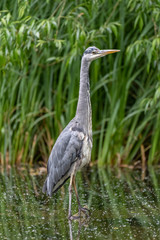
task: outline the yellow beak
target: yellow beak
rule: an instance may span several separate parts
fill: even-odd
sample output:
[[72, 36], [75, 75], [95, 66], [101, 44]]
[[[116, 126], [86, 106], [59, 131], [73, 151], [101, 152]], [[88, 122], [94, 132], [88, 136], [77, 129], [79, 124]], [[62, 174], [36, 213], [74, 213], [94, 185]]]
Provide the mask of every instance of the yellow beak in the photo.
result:
[[112, 49], [110, 50], [100, 50], [99, 54], [102, 56], [103, 56], [117, 52], [121, 51], [120, 50]]

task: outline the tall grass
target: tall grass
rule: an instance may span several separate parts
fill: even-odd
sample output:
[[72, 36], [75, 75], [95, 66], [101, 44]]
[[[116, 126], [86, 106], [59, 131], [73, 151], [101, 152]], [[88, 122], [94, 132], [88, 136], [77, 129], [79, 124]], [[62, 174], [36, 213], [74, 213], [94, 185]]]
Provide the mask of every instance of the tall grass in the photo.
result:
[[74, 115], [78, 96], [80, 62], [83, 51], [90, 45], [94, 45], [102, 49], [109, 48], [121, 49], [121, 53], [98, 60], [93, 63], [90, 70], [91, 88], [91, 98], [93, 110], [93, 118], [94, 144], [92, 156], [92, 161], [98, 160], [99, 165], [109, 164], [113, 165], [130, 164], [138, 160], [152, 164], [159, 163], [160, 155], [160, 105], [159, 101], [160, 95], [159, 53], [160, 45], [160, 5], [158, 1], [135, 0], [93, 1], [35, 1], [11, 0], [0, 2], [0, 71], [0, 132], [0, 158], [1, 164], [30, 163], [47, 160], [50, 151], [56, 139], [60, 132]]

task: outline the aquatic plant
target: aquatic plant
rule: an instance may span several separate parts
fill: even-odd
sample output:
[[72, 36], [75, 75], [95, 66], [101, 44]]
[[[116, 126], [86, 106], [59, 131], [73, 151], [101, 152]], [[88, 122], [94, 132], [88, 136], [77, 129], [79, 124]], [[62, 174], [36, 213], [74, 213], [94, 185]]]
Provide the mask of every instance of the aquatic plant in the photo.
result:
[[[93, 167], [89, 170], [85, 172], [77, 174], [78, 180], [78, 186], [82, 199], [82, 204], [88, 204], [91, 214], [89, 219], [82, 218], [80, 222], [73, 220], [70, 227], [67, 217], [68, 207], [68, 185], [67, 183], [58, 191], [54, 197], [48, 198], [42, 194], [41, 189], [45, 177], [41, 172], [42, 169], [24, 169], [18, 170], [13, 167], [9, 172], [0, 172], [0, 239], [77, 239], [78, 234], [81, 239], [148, 239], [153, 238], [158, 239], [160, 232], [159, 224], [160, 220], [160, 196], [159, 185], [160, 177], [159, 170], [150, 169], [143, 182], [138, 171], [133, 171], [129, 169], [125, 169], [124, 171], [112, 169], [98, 168]], [[75, 196], [74, 196], [73, 206], [75, 214], [78, 209]]]

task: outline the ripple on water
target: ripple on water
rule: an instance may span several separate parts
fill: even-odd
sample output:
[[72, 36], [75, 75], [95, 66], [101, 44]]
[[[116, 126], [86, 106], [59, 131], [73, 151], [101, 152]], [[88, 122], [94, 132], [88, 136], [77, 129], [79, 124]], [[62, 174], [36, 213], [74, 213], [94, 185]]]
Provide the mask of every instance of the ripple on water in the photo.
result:
[[[42, 194], [41, 190], [45, 176], [33, 176], [29, 175], [28, 171], [24, 171], [20, 174], [14, 168], [9, 175], [1, 173], [0, 178], [1, 182], [0, 187], [1, 192], [0, 197], [0, 239], [77, 239], [78, 235], [82, 239], [157, 239], [160, 235], [160, 189], [158, 186], [160, 182], [159, 171], [150, 171], [144, 181], [141, 181], [140, 172], [134, 171], [118, 171], [117, 176], [114, 171], [107, 169], [100, 169], [92, 168], [90, 172], [77, 174], [77, 184], [82, 205], [83, 206], [87, 205], [90, 209], [91, 215], [89, 219], [83, 219], [80, 221], [74, 221], [70, 224], [67, 219], [68, 211], [68, 182], [51, 199]], [[76, 200], [73, 193], [72, 210], [74, 214], [78, 212]]]

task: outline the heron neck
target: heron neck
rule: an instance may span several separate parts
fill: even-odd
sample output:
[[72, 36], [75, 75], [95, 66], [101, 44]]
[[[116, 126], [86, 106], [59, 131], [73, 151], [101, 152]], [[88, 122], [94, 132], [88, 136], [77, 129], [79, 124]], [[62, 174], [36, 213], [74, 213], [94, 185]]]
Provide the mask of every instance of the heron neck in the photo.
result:
[[77, 120], [80, 122], [88, 133], [92, 131], [92, 116], [91, 107], [90, 96], [90, 92], [89, 73], [89, 69], [90, 63], [84, 59], [82, 58], [81, 64], [80, 77], [80, 81], [79, 96], [77, 108], [76, 115]]

